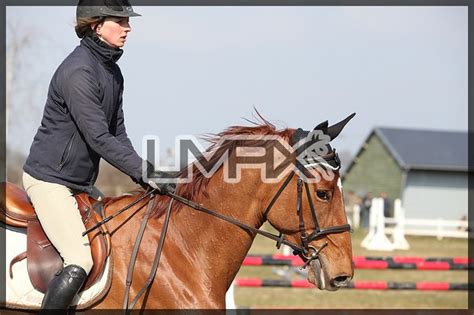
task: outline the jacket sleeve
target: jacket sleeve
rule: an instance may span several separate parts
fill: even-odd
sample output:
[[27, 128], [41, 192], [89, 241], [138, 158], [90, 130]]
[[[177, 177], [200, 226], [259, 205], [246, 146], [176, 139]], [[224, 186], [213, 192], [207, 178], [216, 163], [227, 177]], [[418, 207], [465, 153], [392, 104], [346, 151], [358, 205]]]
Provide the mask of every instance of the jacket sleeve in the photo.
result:
[[67, 82], [63, 86], [63, 97], [74, 121], [84, 137], [88, 145], [103, 158], [112, 165], [130, 176], [137, 182], [140, 181], [142, 173], [142, 160], [131, 146], [126, 145], [109, 132], [109, 126], [100, 101], [100, 92], [99, 85], [91, 70], [86, 68], [81, 68], [73, 72], [68, 79], [62, 82]]

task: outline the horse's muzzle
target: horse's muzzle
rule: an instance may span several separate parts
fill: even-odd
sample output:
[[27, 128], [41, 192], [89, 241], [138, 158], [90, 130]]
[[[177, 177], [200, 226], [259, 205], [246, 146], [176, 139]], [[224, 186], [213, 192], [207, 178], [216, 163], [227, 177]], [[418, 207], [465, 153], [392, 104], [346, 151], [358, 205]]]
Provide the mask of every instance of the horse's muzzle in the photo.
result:
[[314, 284], [321, 290], [335, 291], [339, 289], [339, 288], [343, 288], [348, 286], [352, 278], [350, 275], [344, 273], [337, 275], [333, 277], [329, 276], [326, 268], [325, 267], [324, 258], [321, 256], [311, 262], [310, 267], [308, 271], [308, 281]]

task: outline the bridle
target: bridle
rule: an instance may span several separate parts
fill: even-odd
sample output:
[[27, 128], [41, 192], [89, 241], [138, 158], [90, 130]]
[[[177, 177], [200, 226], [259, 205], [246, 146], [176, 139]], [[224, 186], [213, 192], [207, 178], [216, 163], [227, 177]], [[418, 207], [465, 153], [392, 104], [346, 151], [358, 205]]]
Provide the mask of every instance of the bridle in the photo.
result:
[[[100, 226], [145, 198], [149, 197], [148, 205], [138, 233], [136, 239], [132, 253], [128, 270], [123, 307], [125, 312], [132, 310], [134, 306], [143, 293], [148, 290], [156, 274], [160, 259], [165, 239], [173, 201], [179, 202], [198, 211], [203, 212], [228, 222], [252, 233], [258, 234], [275, 241], [277, 249], [283, 244], [288, 246], [293, 249], [293, 253], [300, 256], [304, 262], [303, 268], [319, 257], [320, 252], [328, 245], [327, 242], [318, 248], [314, 247], [310, 243], [327, 235], [332, 234], [347, 232], [351, 230], [350, 224], [346, 224], [324, 228], [320, 227], [315, 207], [311, 196], [311, 192], [308, 184], [298, 173], [297, 186], [297, 193], [296, 212], [299, 222], [300, 244], [293, 243], [285, 239], [285, 234], [281, 233], [278, 235], [267, 232], [245, 224], [231, 217], [218, 213], [192, 201], [170, 192], [166, 192], [166, 195], [171, 198], [165, 214], [165, 219], [161, 233], [159, 244], [157, 248], [151, 270], [145, 284], [139, 291], [130, 304], [128, 302], [134, 267], [139, 248], [147, 222], [156, 202], [155, 198], [156, 189], [150, 190], [131, 204], [98, 223], [98, 224], [84, 233], [85, 234]], [[291, 171], [277, 191], [263, 212], [264, 219], [267, 221], [270, 211], [282, 193], [287, 187], [295, 175], [295, 171]], [[303, 195], [303, 186], [308, 201], [312, 219], [315, 230], [311, 233], [307, 235], [303, 216], [302, 205]], [[339, 170], [340, 166], [340, 161], [335, 150], [331, 149], [331, 153], [321, 157], [332, 170]], [[307, 132], [297, 129], [292, 139], [294, 144], [302, 137], [306, 136]], [[309, 166], [313, 167], [315, 163], [306, 165], [299, 165], [303, 170]]]
[[[285, 241], [284, 240], [284, 234], [280, 233], [276, 246], [279, 248], [282, 243], [292, 248], [293, 250], [293, 254], [298, 255], [303, 259], [304, 262], [303, 269], [312, 261], [317, 258], [322, 249], [327, 246], [327, 242], [319, 248], [309, 245], [313, 241], [319, 239], [326, 235], [351, 231], [351, 226], [346, 224], [324, 228], [320, 227], [315, 208], [308, 183], [300, 176], [298, 176], [297, 183], [297, 197], [296, 212], [298, 216], [299, 224], [300, 240], [301, 244], [297, 244]], [[315, 229], [312, 233], [307, 234], [303, 217], [302, 205], [303, 185], [308, 201], [312, 219]], [[291, 180], [294, 176], [296, 172], [291, 172], [280, 187], [264, 212], [264, 217], [266, 221], [270, 210], [278, 198], [288, 185]], [[326, 162], [330, 157], [337, 166], [338, 170], [340, 166], [340, 161], [334, 149], [329, 155], [325, 156]]]

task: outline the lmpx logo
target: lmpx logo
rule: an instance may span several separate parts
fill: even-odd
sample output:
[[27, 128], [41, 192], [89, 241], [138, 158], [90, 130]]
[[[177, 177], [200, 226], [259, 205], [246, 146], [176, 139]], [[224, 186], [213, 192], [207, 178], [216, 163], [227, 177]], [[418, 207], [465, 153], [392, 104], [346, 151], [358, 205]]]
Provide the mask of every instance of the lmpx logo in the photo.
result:
[[146, 156], [148, 161], [154, 162], [155, 170], [166, 171], [181, 171], [178, 178], [167, 177], [151, 178], [152, 174], [147, 174], [146, 167], [143, 168], [143, 176], [147, 181], [152, 179], [156, 182], [179, 183], [188, 183], [192, 181], [197, 169], [204, 177], [211, 178], [222, 166], [225, 183], [240, 183], [243, 169], [259, 169], [262, 181], [266, 183], [277, 183], [292, 170], [307, 182], [319, 182], [322, 177], [327, 180], [333, 180], [335, 171], [340, 167], [331, 165], [323, 157], [331, 153], [329, 143], [331, 139], [320, 130], [314, 130], [292, 146], [280, 136], [274, 135], [232, 135], [224, 136], [208, 150], [204, 150], [198, 140], [193, 136], [189, 135], [177, 137], [175, 143], [175, 160], [173, 166], [159, 165], [159, 136], [144, 136], [143, 141], [143, 156]]

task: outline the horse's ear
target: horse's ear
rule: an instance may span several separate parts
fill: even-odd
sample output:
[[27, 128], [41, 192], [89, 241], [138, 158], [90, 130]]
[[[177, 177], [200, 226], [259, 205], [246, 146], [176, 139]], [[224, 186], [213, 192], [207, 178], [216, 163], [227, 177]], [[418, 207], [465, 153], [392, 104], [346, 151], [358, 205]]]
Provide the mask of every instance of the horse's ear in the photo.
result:
[[322, 134], [327, 134], [328, 126], [328, 122], [327, 120], [317, 125], [314, 129], [315, 130], [320, 130], [324, 133]]
[[345, 126], [356, 114], [357, 113], [353, 113], [346, 118], [338, 123], [327, 128], [327, 133], [325, 134], [329, 135], [330, 139], [332, 140], [336, 138], [340, 133]]

